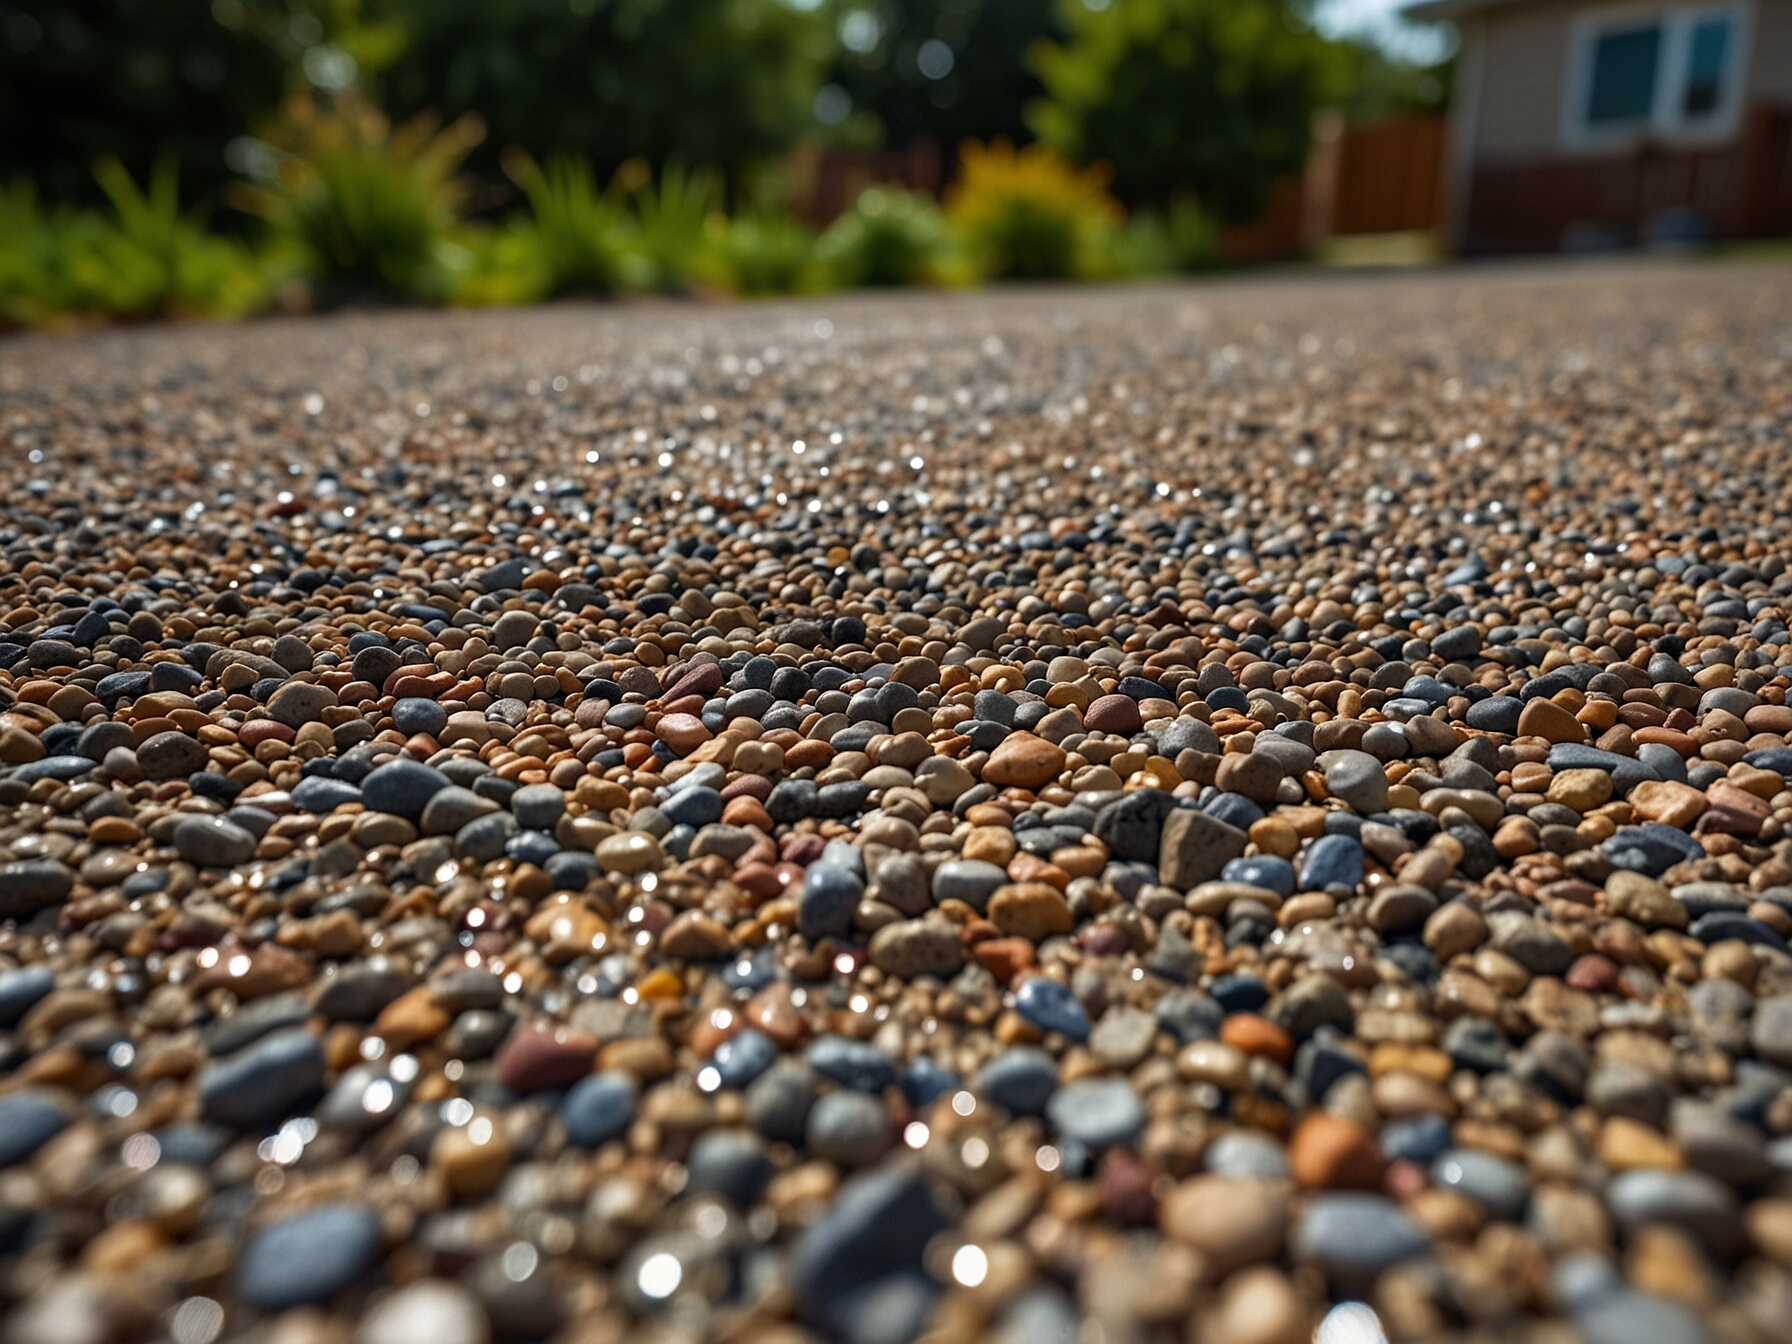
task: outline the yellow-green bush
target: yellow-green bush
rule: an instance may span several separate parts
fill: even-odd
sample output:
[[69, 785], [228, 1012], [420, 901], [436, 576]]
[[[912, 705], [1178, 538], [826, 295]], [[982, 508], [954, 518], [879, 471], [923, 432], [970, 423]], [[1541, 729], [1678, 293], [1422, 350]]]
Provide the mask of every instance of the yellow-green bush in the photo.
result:
[[946, 214], [986, 277], [1002, 279], [1070, 279], [1101, 274], [1107, 244], [1124, 219], [1121, 209], [1107, 189], [1107, 174], [1104, 168], [1078, 168], [1045, 146], [1035, 145], [1018, 150], [1004, 139], [985, 145], [969, 141], [962, 147], [958, 179], [946, 199]]

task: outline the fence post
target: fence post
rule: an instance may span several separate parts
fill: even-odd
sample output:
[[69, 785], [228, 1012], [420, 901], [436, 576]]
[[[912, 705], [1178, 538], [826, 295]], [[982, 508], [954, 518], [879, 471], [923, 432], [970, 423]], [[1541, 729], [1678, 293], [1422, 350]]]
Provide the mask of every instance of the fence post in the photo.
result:
[[1303, 253], [1314, 254], [1332, 234], [1340, 167], [1344, 121], [1342, 114], [1334, 109], [1324, 109], [1314, 115], [1311, 138], [1311, 147], [1301, 180], [1302, 203], [1300, 241]]

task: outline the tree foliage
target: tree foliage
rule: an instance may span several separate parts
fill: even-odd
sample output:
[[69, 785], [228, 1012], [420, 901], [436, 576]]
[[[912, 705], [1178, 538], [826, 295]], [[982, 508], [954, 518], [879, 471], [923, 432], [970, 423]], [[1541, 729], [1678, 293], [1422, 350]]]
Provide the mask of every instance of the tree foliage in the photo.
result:
[[27, 177], [51, 200], [98, 200], [94, 166], [102, 156], [114, 155], [134, 178], [145, 179], [160, 161], [177, 162], [187, 196], [211, 198], [230, 176], [224, 153], [228, 141], [277, 107], [285, 87], [286, 67], [282, 54], [267, 42], [244, 3], [185, 0], [0, 0], [0, 180]]
[[811, 124], [813, 95], [833, 48], [828, 16], [820, 9], [770, 0], [383, 0], [383, 8], [404, 22], [408, 41], [378, 82], [383, 103], [398, 118], [430, 110], [448, 119], [472, 112], [486, 121], [490, 135], [470, 166], [492, 177], [504, 147], [519, 146], [540, 158], [566, 156], [584, 159], [606, 180], [625, 160], [645, 159], [657, 169], [675, 161], [714, 168], [735, 188], [754, 168], [789, 147]]
[[1131, 204], [1164, 204], [1191, 192], [1208, 209], [1229, 220], [1248, 219], [1261, 209], [1274, 182], [1306, 160], [1313, 110], [1336, 92], [1337, 53], [1286, 0], [1110, 0], [1093, 7], [1085, 0], [1065, 0], [1060, 10], [1068, 35], [1063, 42], [1043, 44], [1034, 55], [1048, 98], [1035, 108], [1034, 124], [1044, 140], [1076, 160], [1111, 164], [1116, 192]]
[[829, 84], [846, 96], [839, 109], [870, 120], [885, 144], [901, 147], [926, 139], [950, 150], [966, 139], [1002, 137], [1019, 142], [1031, 138], [1025, 108], [1044, 91], [1027, 58], [1035, 42], [1064, 35], [1050, 0], [842, 0], [834, 11], [840, 49], [827, 74]]

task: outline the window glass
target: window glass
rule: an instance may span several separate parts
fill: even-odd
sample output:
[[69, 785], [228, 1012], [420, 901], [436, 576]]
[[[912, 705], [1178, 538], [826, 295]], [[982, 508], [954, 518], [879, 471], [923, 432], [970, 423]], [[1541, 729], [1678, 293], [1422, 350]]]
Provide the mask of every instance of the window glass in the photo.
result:
[[1651, 116], [1662, 41], [1662, 27], [1657, 23], [1634, 28], [1605, 32], [1594, 43], [1592, 69], [1585, 120], [1593, 128], [1648, 120]]
[[1693, 24], [1687, 48], [1688, 56], [1681, 112], [1689, 118], [1709, 115], [1717, 109], [1722, 98], [1723, 86], [1732, 44], [1732, 22], [1726, 14], [1704, 17]]

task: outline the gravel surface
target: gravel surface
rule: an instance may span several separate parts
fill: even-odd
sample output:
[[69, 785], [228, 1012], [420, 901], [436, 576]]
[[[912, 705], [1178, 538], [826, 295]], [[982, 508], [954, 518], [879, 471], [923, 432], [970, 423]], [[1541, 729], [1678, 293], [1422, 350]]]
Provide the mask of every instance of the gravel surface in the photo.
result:
[[1792, 284], [1786, 268], [1607, 266], [1119, 291], [327, 319], [10, 342], [0, 359], [0, 1310], [22, 1343], [419, 1344], [652, 1339], [1067, 1340], [1287, 1343], [1390, 1337], [1658, 1343], [1783, 1340], [1792, 1301]]

